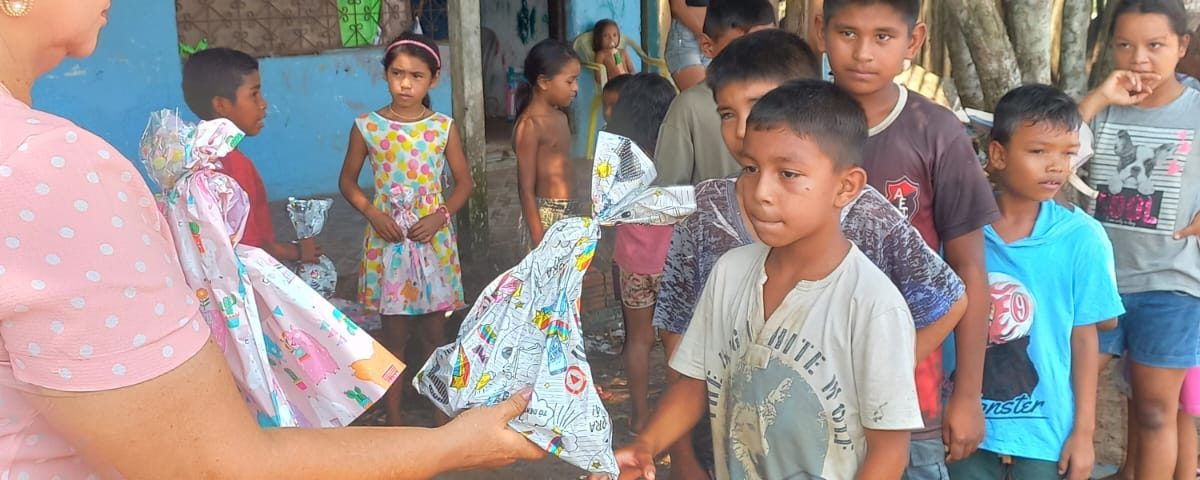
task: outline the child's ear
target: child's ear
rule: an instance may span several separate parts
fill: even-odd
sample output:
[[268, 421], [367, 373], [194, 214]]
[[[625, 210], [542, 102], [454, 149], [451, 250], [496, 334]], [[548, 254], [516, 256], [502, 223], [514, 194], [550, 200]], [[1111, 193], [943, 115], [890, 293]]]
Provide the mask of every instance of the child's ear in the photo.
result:
[[814, 15], [810, 32], [810, 38], [815, 31], [815, 39], [811, 38], [810, 39], [815, 45], [818, 52], [827, 52], [825, 41], [824, 22], [823, 15], [818, 13], [819, 14]]
[[999, 172], [1002, 171], [1006, 168], [1006, 147], [998, 141], [993, 140], [989, 143], [988, 150], [988, 156], [987, 171]]
[[913, 28], [910, 37], [910, 41], [906, 53], [906, 59], [911, 61], [911, 60], [915, 59], [920, 52], [922, 46], [925, 41], [928, 34], [928, 26], [923, 22], [917, 22]]
[[234, 103], [232, 100], [219, 96], [214, 96], [211, 101], [212, 110], [217, 118], [229, 118], [228, 114], [234, 110]]
[[545, 75], [538, 75], [536, 82], [536, 87], [543, 91], [549, 90], [549, 86], [551, 82], [551, 78]]
[[838, 189], [836, 193], [835, 204], [836, 208], [843, 208], [853, 202], [859, 195], [866, 184], [867, 180], [867, 175], [865, 170], [860, 166], [856, 166], [845, 169], [842, 174]]
[[702, 54], [706, 57], [710, 59], [715, 57], [714, 52], [714, 40], [706, 34], [702, 33], [698, 36], [698, 40], [701, 50]]

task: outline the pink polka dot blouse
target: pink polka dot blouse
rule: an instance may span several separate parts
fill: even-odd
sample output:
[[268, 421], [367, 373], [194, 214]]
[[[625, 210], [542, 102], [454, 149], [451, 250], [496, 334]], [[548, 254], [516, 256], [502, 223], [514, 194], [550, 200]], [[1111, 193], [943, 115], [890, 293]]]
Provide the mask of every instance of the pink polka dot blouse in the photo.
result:
[[209, 332], [184, 281], [169, 232], [149, 190], [134, 166], [106, 142], [64, 119], [34, 110], [0, 91], [0, 479], [65, 479], [111, 478], [111, 472], [95, 471], [77, 456], [75, 449], [45, 422], [20, 392], [42, 388], [72, 392], [104, 391], [129, 386], [160, 376], [191, 358], [206, 343]]

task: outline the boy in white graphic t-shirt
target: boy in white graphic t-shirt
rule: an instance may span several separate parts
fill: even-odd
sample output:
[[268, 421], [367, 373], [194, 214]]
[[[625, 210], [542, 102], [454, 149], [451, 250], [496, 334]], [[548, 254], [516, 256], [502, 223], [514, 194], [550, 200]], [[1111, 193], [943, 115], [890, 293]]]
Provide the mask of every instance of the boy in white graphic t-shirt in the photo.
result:
[[908, 462], [909, 431], [923, 426], [913, 377], [915, 330], [906, 302], [890, 280], [840, 232], [841, 209], [856, 198], [867, 180], [859, 163], [867, 131], [865, 115], [854, 99], [836, 86], [813, 79], [786, 84], [761, 98], [750, 113], [740, 161], [745, 189], [740, 200], [761, 242], [730, 251], [715, 264], [688, 330], [670, 365], [686, 377], [669, 388], [649, 425], [634, 444], [617, 452], [622, 472], [635, 476], [653, 473], [653, 457], [691, 429], [707, 410], [711, 414], [717, 479], [768, 478], [899, 478]]

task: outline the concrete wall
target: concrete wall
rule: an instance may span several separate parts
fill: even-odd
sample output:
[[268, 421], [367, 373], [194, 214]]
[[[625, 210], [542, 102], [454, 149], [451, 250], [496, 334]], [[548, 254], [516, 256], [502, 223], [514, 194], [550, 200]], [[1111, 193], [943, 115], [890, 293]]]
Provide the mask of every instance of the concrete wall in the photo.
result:
[[[261, 64], [265, 95], [270, 105], [266, 127], [260, 136], [246, 141], [243, 149], [258, 165], [271, 199], [335, 192], [350, 126], [356, 114], [380, 107], [389, 100], [382, 76], [380, 48], [335, 51], [313, 56], [266, 58]], [[97, 52], [85, 60], [68, 60], [35, 86], [35, 106], [68, 118], [104, 137], [137, 165], [137, 146], [149, 113], [160, 108], [179, 108], [186, 111], [180, 88], [181, 79], [174, 3], [157, 0], [127, 0], [114, 3]], [[449, 68], [432, 94], [434, 109], [445, 112], [451, 111]], [[442, 47], [443, 56], [448, 63], [449, 47]]]
[[503, 116], [506, 103], [507, 70], [511, 67], [520, 72], [527, 53], [536, 43], [549, 37], [548, 0], [479, 0], [481, 8], [481, 25], [495, 33], [496, 40], [494, 49], [489, 49], [485, 42], [483, 54], [487, 110], [488, 116]]

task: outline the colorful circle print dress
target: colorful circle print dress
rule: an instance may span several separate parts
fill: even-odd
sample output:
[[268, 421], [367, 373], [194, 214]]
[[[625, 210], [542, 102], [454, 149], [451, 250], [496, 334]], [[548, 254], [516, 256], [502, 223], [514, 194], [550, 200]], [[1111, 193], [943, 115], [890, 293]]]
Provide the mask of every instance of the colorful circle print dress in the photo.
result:
[[[437, 212], [437, 208], [443, 204], [442, 181], [446, 161], [445, 152], [453, 119], [438, 112], [417, 122], [396, 122], [372, 112], [358, 117], [355, 124], [366, 141], [374, 179], [374, 206], [395, 219], [405, 233], [421, 218]], [[447, 225], [437, 232], [429, 243], [419, 243], [406, 238], [398, 243], [391, 243], [380, 237], [369, 224], [366, 229], [359, 283], [360, 300], [367, 309], [385, 315], [417, 315], [454, 310], [465, 307], [456, 237], [451, 225]]]

